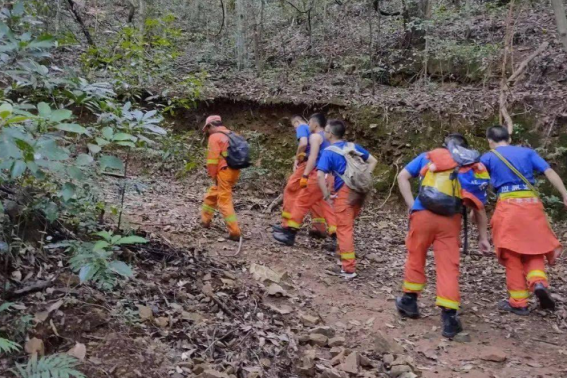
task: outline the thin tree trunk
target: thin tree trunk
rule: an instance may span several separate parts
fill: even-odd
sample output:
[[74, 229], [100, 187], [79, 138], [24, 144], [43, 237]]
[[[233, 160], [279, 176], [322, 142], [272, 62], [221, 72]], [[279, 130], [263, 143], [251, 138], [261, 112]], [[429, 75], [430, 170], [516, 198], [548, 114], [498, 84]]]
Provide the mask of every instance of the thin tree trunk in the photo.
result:
[[139, 3], [139, 14], [140, 18], [139, 23], [139, 29], [141, 33], [143, 33], [145, 28], [146, 9], [145, 4], [145, 0], [139, 0], [138, 5]]
[[244, 4], [245, 0], [236, 0], [236, 39], [237, 61], [237, 66], [240, 71], [246, 66], [246, 40], [245, 35], [246, 31], [245, 20], [245, 14], [246, 8]]
[[374, 11], [373, 6], [373, 0], [369, 1], [369, 33], [370, 37], [369, 50], [369, 57], [371, 73], [372, 83], [372, 95], [375, 96], [376, 82], [376, 76], [374, 68], [375, 68], [374, 59], [374, 42], [373, 19], [373, 15]]
[[504, 55], [502, 60], [500, 94], [499, 99], [500, 111], [499, 120], [501, 124], [505, 124], [511, 135], [513, 131], [513, 121], [507, 109], [507, 93], [508, 89], [506, 72], [508, 64], [508, 58], [511, 51], [512, 40], [513, 34], [512, 30], [514, 6], [515, 0], [511, 0], [510, 6], [506, 22], [506, 31], [504, 43]]
[[82, 30], [86, 38], [88, 43], [92, 46], [96, 47], [95, 43], [94, 42], [88, 29], [84, 23], [82, 18], [78, 12], [76, 8], [76, 3], [72, 0], [66, 0], [69, 5], [71, 11]]
[[567, 20], [565, 8], [562, 0], [551, 0], [556, 19], [557, 26], [559, 38], [563, 44], [563, 45], [567, 53]]
[[263, 40], [264, 15], [265, 7], [265, 0], [260, 0], [260, 18], [259, 22], [255, 22], [254, 27], [255, 56], [256, 70], [257, 76], [261, 75], [263, 68], [263, 50], [262, 46]]

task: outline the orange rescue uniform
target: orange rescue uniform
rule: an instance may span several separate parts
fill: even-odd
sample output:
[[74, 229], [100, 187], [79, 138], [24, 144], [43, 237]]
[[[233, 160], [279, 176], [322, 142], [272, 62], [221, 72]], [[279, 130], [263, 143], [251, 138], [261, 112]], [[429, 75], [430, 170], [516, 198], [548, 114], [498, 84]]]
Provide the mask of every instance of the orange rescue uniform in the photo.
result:
[[229, 140], [228, 136], [222, 133], [230, 133], [228, 129], [223, 126], [217, 128], [219, 132], [214, 133], [210, 135], [208, 141], [207, 164], [207, 170], [209, 175], [213, 180], [216, 183], [210, 187], [205, 195], [201, 215], [201, 220], [204, 226], [209, 226], [217, 209], [219, 210], [223, 217], [231, 237], [238, 237], [242, 234], [238, 224], [236, 214], [234, 210], [232, 198], [232, 190], [238, 179], [240, 174], [240, 170], [235, 170], [228, 167], [225, 157], [227, 156], [227, 151], [229, 144]]

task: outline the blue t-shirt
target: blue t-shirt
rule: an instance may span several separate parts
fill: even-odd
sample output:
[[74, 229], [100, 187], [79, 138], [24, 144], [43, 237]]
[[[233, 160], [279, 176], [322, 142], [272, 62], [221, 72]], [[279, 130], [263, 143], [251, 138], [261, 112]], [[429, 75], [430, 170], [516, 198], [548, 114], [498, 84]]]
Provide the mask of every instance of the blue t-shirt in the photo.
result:
[[[426, 157], [427, 153], [422, 153], [417, 157], [410, 162], [405, 168], [411, 175], [413, 177], [419, 177], [421, 171], [423, 167], [427, 166], [431, 161]], [[417, 211], [426, 210], [424, 206], [420, 202], [419, 198], [416, 198], [412, 207], [411, 211]]]
[[[331, 173], [335, 176], [334, 185], [334, 189], [335, 193], [341, 189], [345, 182], [339, 177], [345, 173], [347, 165], [346, 158], [336, 152], [328, 150], [325, 146], [325, 150], [323, 150], [317, 165], [317, 170], [323, 171], [325, 173]], [[370, 156], [369, 152], [355, 143], [355, 149], [362, 154], [362, 158], [366, 161]], [[343, 149], [348, 142], [344, 141], [340, 141], [333, 144], [333, 145]], [[329, 143], [327, 147], [331, 144]]]
[[[535, 179], [534, 172], [543, 173], [551, 166], [532, 149], [518, 146], [502, 146], [495, 149], [514, 166], [531, 184], [535, 184]], [[493, 153], [488, 151], [481, 158], [481, 162], [486, 166], [491, 178], [491, 183], [498, 194], [519, 191], [529, 190], [528, 186]]]
[[307, 138], [308, 142], [305, 152], [307, 158], [309, 155], [310, 150], [309, 139], [310, 134], [309, 126], [306, 124], [301, 124], [297, 127], [296, 132], [296, 137], [298, 141], [303, 137]]

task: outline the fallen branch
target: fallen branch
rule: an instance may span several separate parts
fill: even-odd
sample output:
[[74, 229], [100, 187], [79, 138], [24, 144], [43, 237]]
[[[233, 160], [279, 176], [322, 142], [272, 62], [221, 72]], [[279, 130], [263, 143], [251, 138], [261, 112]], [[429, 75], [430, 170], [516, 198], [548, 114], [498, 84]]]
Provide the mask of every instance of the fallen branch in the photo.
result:
[[548, 42], [544, 42], [539, 48], [530, 55], [523, 61], [520, 64], [513, 74], [507, 80], [509, 84], [512, 82], [516, 81], [517, 78], [522, 75], [525, 70], [530, 62], [539, 55], [545, 50], [546, 50], [549, 45], [549, 43]]
[[385, 205], [389, 200], [393, 192], [393, 190], [395, 186], [399, 172], [399, 165], [396, 163], [393, 164], [396, 166], [396, 174], [395, 174], [393, 182], [390, 188], [389, 193], [385, 200], [384, 201], [378, 208], [379, 209], [383, 208]]
[[280, 194], [276, 199], [272, 201], [272, 202], [267, 208], [264, 213], [271, 213], [275, 207], [276, 207], [282, 204], [283, 202], [283, 194]]
[[9, 292], [5, 293], [4, 299], [9, 300], [18, 298], [37, 292], [47, 289], [53, 285], [53, 281], [39, 281], [34, 284], [29, 286]]

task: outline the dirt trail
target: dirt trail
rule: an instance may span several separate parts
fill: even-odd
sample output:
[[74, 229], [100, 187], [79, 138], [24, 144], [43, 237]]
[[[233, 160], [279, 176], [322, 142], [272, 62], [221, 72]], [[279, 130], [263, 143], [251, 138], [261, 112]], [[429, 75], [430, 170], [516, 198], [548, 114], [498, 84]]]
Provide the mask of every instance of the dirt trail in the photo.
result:
[[[375, 211], [371, 207], [364, 210], [357, 225], [356, 234], [360, 278], [346, 283], [330, 272], [337, 260], [323, 250], [319, 242], [310, 239], [302, 231], [294, 248], [286, 248], [272, 242], [270, 224], [278, 219], [277, 214], [262, 214], [271, 199], [252, 198], [242, 187], [236, 194], [235, 206], [246, 238], [241, 253], [235, 257], [228, 257], [235, 253], [238, 244], [224, 240], [224, 228], [217, 216], [212, 229], [203, 231], [198, 224], [198, 213], [206, 182], [200, 177], [179, 181], [164, 179], [143, 180], [147, 186], [143, 194], [128, 192], [125, 210], [132, 225], [161, 235], [177, 245], [204, 248], [210, 255], [237, 261], [248, 267], [254, 262], [288, 273], [292, 297], [290, 301], [296, 313], [318, 314], [326, 324], [345, 331], [348, 346], [364, 351], [372, 347], [374, 332], [382, 331], [395, 338], [416, 361], [423, 377], [563, 377], [567, 377], [567, 339], [564, 334], [567, 330], [567, 268], [562, 264], [550, 270], [550, 274], [560, 309], [553, 314], [536, 311], [526, 318], [497, 313], [495, 303], [505, 296], [504, 271], [494, 259], [472, 255], [462, 259], [461, 287], [463, 300], [462, 321], [470, 339], [458, 342], [441, 338], [439, 312], [434, 306], [435, 281], [432, 260], [428, 264], [429, 283], [421, 301], [422, 319], [415, 321], [401, 319], [394, 308], [393, 300], [399, 293], [405, 255], [404, 238], [407, 222], [401, 215], [385, 211]], [[294, 300], [294, 295], [302, 294], [309, 299], [304, 301]], [[250, 275], [244, 271], [240, 280], [251, 280]], [[503, 362], [490, 361], [505, 357]], [[474, 242], [471, 251], [476, 251]]]

